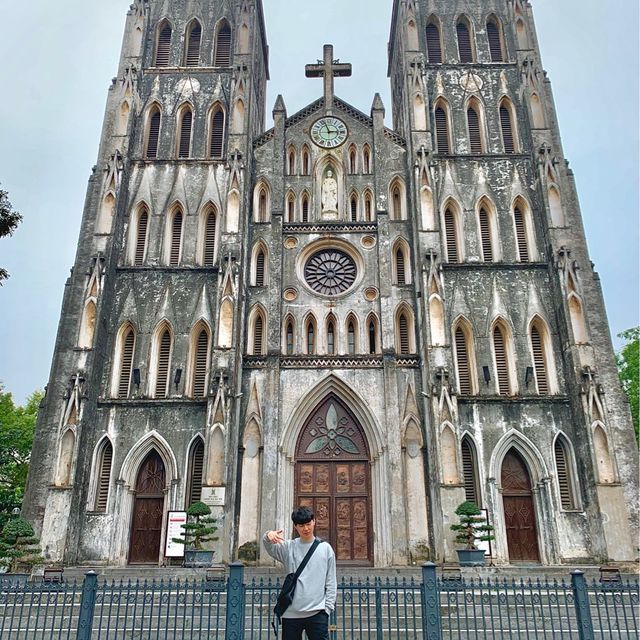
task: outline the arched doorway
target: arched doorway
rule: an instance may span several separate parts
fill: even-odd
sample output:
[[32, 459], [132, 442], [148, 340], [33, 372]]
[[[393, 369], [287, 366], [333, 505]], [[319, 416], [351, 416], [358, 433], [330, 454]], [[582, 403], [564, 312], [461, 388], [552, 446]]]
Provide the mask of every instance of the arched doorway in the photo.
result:
[[158, 452], [154, 448], [146, 457], [139, 470], [136, 482], [131, 534], [129, 564], [157, 563], [160, 555], [166, 482], [165, 466]]
[[503, 461], [501, 476], [506, 532], [509, 556], [510, 562], [540, 562], [537, 529], [530, 474], [522, 457], [513, 448], [508, 451]]
[[337, 561], [341, 564], [369, 566], [373, 563], [371, 516], [371, 482], [369, 449], [363, 430], [349, 410], [334, 394], [329, 394], [313, 411], [304, 426], [299, 437], [296, 449], [295, 482], [295, 505], [311, 506], [316, 516], [316, 534], [331, 543], [336, 552]]

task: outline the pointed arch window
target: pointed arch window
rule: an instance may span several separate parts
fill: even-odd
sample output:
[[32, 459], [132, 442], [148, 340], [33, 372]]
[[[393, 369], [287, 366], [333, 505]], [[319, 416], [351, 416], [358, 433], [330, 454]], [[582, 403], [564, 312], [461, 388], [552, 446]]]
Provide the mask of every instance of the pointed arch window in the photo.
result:
[[390, 205], [391, 203], [390, 219], [398, 221], [401, 220], [406, 219], [405, 204], [405, 195], [404, 184], [400, 179], [396, 178], [392, 182], [390, 186]]
[[358, 219], [358, 199], [356, 194], [352, 194], [350, 198], [350, 220], [355, 223]]
[[492, 237], [491, 220], [490, 216], [485, 207], [481, 207], [479, 213], [479, 221], [482, 252], [484, 262], [494, 262], [494, 255]]
[[467, 122], [468, 126], [470, 150], [472, 154], [480, 154], [484, 153], [483, 142], [482, 140], [480, 118], [476, 105], [470, 105], [467, 110]]
[[352, 145], [349, 150], [349, 174], [357, 174], [357, 154], [355, 145]]
[[492, 62], [504, 62], [504, 56], [502, 42], [501, 29], [495, 17], [491, 17], [487, 22], [486, 27], [491, 59]]
[[287, 200], [287, 223], [291, 223], [295, 221], [295, 197], [293, 194], [289, 194]]
[[211, 206], [207, 210], [205, 213], [204, 238], [204, 245], [203, 266], [208, 267], [213, 267], [215, 263], [216, 247], [217, 214], [215, 209]]
[[266, 187], [260, 186], [258, 194], [258, 213], [257, 222], [266, 222], [268, 213], [268, 193]]
[[336, 355], [336, 322], [334, 317], [330, 317], [327, 322], [327, 355]]
[[165, 67], [169, 66], [170, 55], [172, 34], [172, 29], [169, 23], [164, 20], [159, 26], [154, 63], [156, 67]]
[[460, 62], [465, 63], [470, 63], [474, 62], [472, 39], [470, 27], [466, 19], [462, 19], [457, 22], [456, 28], [459, 57]]
[[266, 354], [264, 352], [266, 344], [265, 334], [266, 324], [263, 314], [259, 311], [255, 313], [253, 328], [253, 342], [251, 355], [261, 356]]
[[172, 337], [171, 332], [168, 327], [164, 327], [158, 337], [157, 358], [157, 365], [155, 383], [155, 398], [166, 398], [169, 393], [169, 375], [171, 363], [172, 347]]
[[305, 223], [309, 222], [309, 196], [305, 193], [302, 197], [302, 222]]
[[135, 333], [133, 327], [129, 326], [125, 330], [121, 337], [119, 370], [117, 388], [117, 398], [129, 398], [132, 371], [133, 358], [135, 343]]
[[511, 367], [507, 332], [501, 324], [497, 323], [494, 327], [493, 332], [493, 344], [498, 391], [499, 395], [506, 396], [512, 395], [512, 387], [510, 377], [510, 371]]
[[436, 139], [437, 153], [448, 154], [451, 152], [449, 131], [448, 116], [447, 110], [444, 104], [441, 102], [436, 106], [435, 111]]
[[499, 112], [501, 129], [504, 149], [504, 152], [508, 154], [512, 154], [516, 152], [515, 138], [512, 119], [512, 112], [506, 101], [503, 101], [500, 105]]
[[94, 511], [98, 513], [105, 513], [107, 510], [113, 455], [113, 446], [107, 437], [101, 445], [96, 458], [97, 482], [96, 494], [94, 506]]
[[188, 509], [194, 503], [201, 501], [204, 475], [204, 455], [205, 449], [203, 440], [199, 437], [193, 441], [189, 451], [188, 480], [188, 485], [186, 493], [186, 503], [185, 507]]
[[430, 22], [426, 28], [427, 52], [428, 58], [428, 62], [432, 64], [442, 64], [442, 48], [440, 34], [440, 30], [438, 26], [435, 22]]
[[574, 476], [572, 472], [572, 463], [569, 445], [561, 434], [556, 439], [554, 447], [555, 460], [562, 510], [575, 510], [577, 507], [576, 492], [574, 484]]
[[288, 152], [287, 171], [288, 175], [293, 176], [296, 174], [296, 153], [295, 148], [291, 147]]
[[398, 316], [398, 323], [397, 328], [398, 334], [398, 339], [397, 350], [400, 355], [407, 355], [411, 354], [412, 350], [410, 331], [410, 320], [407, 313], [402, 310]]
[[460, 395], [472, 395], [476, 393], [475, 364], [473, 335], [469, 329], [466, 329], [459, 323], [454, 332], [456, 366], [459, 389]]
[[147, 208], [143, 207], [139, 212], [137, 221], [135, 243], [134, 266], [143, 266], [146, 254], [146, 246], [148, 230], [148, 224], [149, 216]]
[[349, 318], [347, 325], [347, 351], [348, 355], [355, 355], [357, 351], [356, 340], [356, 323], [353, 318]]
[[161, 124], [161, 113], [160, 108], [156, 105], [154, 105], [149, 114], [147, 138], [146, 151], [146, 159], [156, 159], [158, 154], [159, 139]]
[[191, 154], [191, 139], [192, 135], [193, 113], [191, 107], [184, 107], [180, 112], [178, 129], [179, 133], [178, 148], [178, 158], [189, 158]]
[[187, 32], [187, 42], [185, 54], [185, 66], [190, 67], [195, 67], [199, 66], [200, 51], [202, 32], [202, 28], [200, 24], [196, 19], [189, 26]]
[[310, 175], [310, 154], [309, 149], [305, 146], [302, 150], [302, 175], [306, 176]]
[[365, 221], [373, 221], [373, 205], [371, 193], [367, 192], [364, 197], [365, 213]]
[[226, 125], [225, 120], [225, 114], [223, 109], [220, 105], [216, 105], [213, 109], [210, 118], [210, 131], [209, 152], [210, 158], [218, 159], [223, 157], [224, 143], [226, 133], [225, 130]]
[[368, 353], [371, 355], [379, 353], [379, 337], [377, 317], [373, 316], [369, 316], [367, 323], [367, 339]]
[[363, 151], [363, 174], [371, 174], [371, 151], [368, 145], [365, 145]]
[[535, 381], [538, 394], [543, 395], [547, 395], [555, 392], [557, 384], [553, 367], [553, 360], [550, 350], [550, 341], [547, 328], [544, 322], [541, 318], [537, 317], [532, 322], [530, 326], [530, 343], [535, 375]]
[[518, 256], [520, 262], [529, 262], [530, 256], [528, 237], [525, 217], [520, 206], [516, 205], [513, 210]]
[[181, 209], [177, 208], [174, 212], [171, 219], [170, 249], [169, 262], [169, 266], [178, 266], [180, 262], [182, 246], [183, 226], [183, 214]]
[[230, 67], [231, 51], [231, 28], [228, 22], [225, 19], [219, 26], [216, 36], [215, 48], [214, 65], [216, 67]]
[[405, 262], [405, 258], [404, 253], [399, 246], [396, 250], [395, 260], [396, 268], [397, 284], [401, 286], [406, 284]]
[[200, 325], [200, 329], [196, 328], [195, 340], [192, 344], [193, 353], [192, 368], [192, 396], [195, 398], [202, 398], [206, 396], [206, 392], [208, 368], [208, 362], [210, 347], [210, 333], [204, 326]]
[[266, 253], [263, 247], [260, 247], [256, 253], [255, 264], [255, 286], [260, 287], [264, 287], [266, 284]]
[[309, 318], [307, 321], [306, 330], [306, 351], [308, 355], [314, 355], [316, 352], [316, 329], [315, 322], [313, 318]]
[[456, 214], [448, 207], [445, 211], [444, 217], [445, 225], [445, 235], [446, 241], [447, 259], [449, 263], [460, 263], [460, 253], [458, 243], [458, 241]]
[[294, 344], [295, 336], [294, 321], [291, 319], [289, 319], [286, 324], [285, 336], [286, 344], [286, 355], [293, 355], [294, 351]]
[[479, 483], [479, 477], [476, 450], [474, 445], [469, 437], [465, 436], [462, 440], [461, 445], [461, 450], [463, 474], [463, 479], [465, 491], [465, 497], [466, 501], [472, 502], [479, 507], [482, 507], [481, 493]]

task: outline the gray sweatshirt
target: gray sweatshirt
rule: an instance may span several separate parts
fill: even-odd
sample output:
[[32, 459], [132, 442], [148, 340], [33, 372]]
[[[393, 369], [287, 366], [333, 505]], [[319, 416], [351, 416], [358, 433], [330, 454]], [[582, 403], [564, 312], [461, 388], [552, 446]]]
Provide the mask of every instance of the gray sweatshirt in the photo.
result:
[[[318, 546], [310, 560], [298, 579], [292, 603], [282, 617], [287, 618], [299, 618], [310, 617], [320, 611], [325, 611], [329, 614], [334, 610], [337, 590], [335, 554], [330, 544], [322, 541]], [[270, 556], [284, 565], [287, 573], [295, 572], [313, 543], [303, 544], [299, 538], [294, 540], [286, 540], [279, 544], [272, 544], [264, 534], [263, 543]]]

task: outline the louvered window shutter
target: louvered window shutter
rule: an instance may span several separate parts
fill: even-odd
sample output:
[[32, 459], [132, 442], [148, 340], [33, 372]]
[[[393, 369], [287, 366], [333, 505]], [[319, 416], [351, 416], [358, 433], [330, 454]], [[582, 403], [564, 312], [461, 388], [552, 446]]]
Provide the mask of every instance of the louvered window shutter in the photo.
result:
[[302, 222], [306, 223], [307, 222], [309, 221], [309, 203], [307, 198], [305, 197], [302, 202]]
[[257, 255], [256, 260], [256, 269], [255, 282], [256, 286], [261, 287], [265, 286], [265, 255], [264, 251], [260, 250]]
[[124, 337], [118, 389], [118, 398], [127, 398], [129, 395], [130, 384], [132, 369], [132, 365], [135, 337], [133, 330], [129, 329]]
[[558, 478], [562, 508], [568, 510], [575, 508], [575, 503], [569, 475], [568, 456], [564, 445], [558, 437], [555, 443], [555, 451], [556, 467]]
[[110, 485], [111, 470], [113, 457], [113, 447], [109, 441], [105, 441], [100, 454], [99, 461], [99, 472], [95, 508], [95, 512], [106, 512]]
[[158, 360], [156, 380], [156, 398], [166, 398], [168, 393], [168, 384], [171, 349], [171, 335], [168, 329], [162, 333], [158, 354]]
[[477, 484], [478, 477], [474, 452], [466, 437], [462, 439], [461, 448], [464, 484], [465, 490], [465, 499], [481, 507], [480, 495]]
[[435, 110], [436, 131], [437, 145], [437, 149], [438, 153], [446, 154], [450, 153], [448, 126], [447, 116], [445, 110], [439, 105]]
[[466, 337], [462, 328], [458, 327], [455, 333], [455, 340], [456, 354], [458, 373], [458, 378], [461, 395], [471, 395], [472, 391], [470, 372], [469, 351]]
[[469, 63], [473, 62], [473, 57], [471, 39], [469, 29], [465, 23], [461, 22], [456, 25], [460, 63]]
[[510, 154], [514, 153], [515, 149], [513, 132], [511, 115], [509, 109], [503, 105], [501, 105], [499, 110], [504, 149], [505, 153]]
[[191, 453], [190, 468], [189, 487], [188, 496], [189, 506], [201, 500], [202, 494], [204, 463], [204, 443], [198, 438], [192, 447]]
[[459, 263], [459, 257], [457, 237], [454, 214], [449, 208], [445, 212], [445, 233], [446, 237], [447, 259], [449, 263]]
[[510, 394], [510, 390], [508, 366], [505, 339], [502, 331], [500, 327], [496, 326], [493, 333], [494, 350], [495, 354], [498, 382], [499, 394], [506, 396]]
[[472, 107], [467, 110], [467, 117], [469, 134], [470, 148], [472, 154], [480, 154], [483, 152], [479, 117], [477, 111]]
[[409, 330], [408, 321], [406, 316], [404, 313], [400, 315], [398, 322], [399, 322], [400, 354], [402, 355], [407, 355], [410, 353]]
[[327, 329], [327, 353], [330, 355], [335, 355], [335, 325], [333, 322], [329, 322]]
[[231, 46], [231, 28], [226, 24], [222, 26], [218, 32], [214, 65], [216, 67], [226, 67], [230, 66]]
[[440, 37], [439, 29], [436, 24], [431, 23], [426, 26], [427, 50], [429, 63], [436, 64], [442, 63], [442, 55]]
[[200, 24], [195, 24], [190, 31], [186, 55], [186, 67], [195, 67], [199, 65], [200, 50], [202, 30]]
[[348, 355], [355, 355], [355, 327], [353, 322], [349, 322], [348, 327]]
[[263, 355], [264, 328], [264, 324], [262, 316], [258, 314], [255, 319], [254, 332], [254, 336], [253, 355]]
[[481, 208], [479, 213], [481, 240], [484, 262], [493, 262], [493, 254], [492, 243], [489, 219], [489, 215], [485, 209]]
[[136, 247], [134, 262], [135, 266], [142, 266], [144, 262], [146, 245], [148, 221], [148, 213], [146, 209], [143, 209], [139, 215], [137, 228]]
[[315, 329], [313, 323], [309, 322], [307, 330], [307, 353], [312, 356], [315, 352]]
[[371, 321], [368, 328], [369, 344], [369, 354], [376, 354], [376, 327], [375, 322]]
[[199, 334], [197, 339], [194, 365], [193, 396], [199, 398], [204, 397], [206, 391], [205, 387], [209, 347], [209, 336], [206, 330], [202, 329]]
[[225, 133], [225, 122], [224, 113], [221, 109], [217, 109], [212, 116], [211, 129], [210, 154], [212, 158], [221, 158], [223, 155], [223, 149]]
[[487, 34], [489, 42], [490, 53], [492, 62], [503, 62], [503, 55], [499, 29], [496, 23], [490, 20], [487, 24]]
[[192, 111], [187, 108], [182, 115], [180, 130], [179, 153], [179, 158], [186, 158], [190, 157], [191, 136], [193, 117]]
[[541, 395], [547, 395], [549, 391], [548, 377], [545, 358], [544, 347], [541, 333], [536, 325], [532, 325], [531, 330], [531, 340], [538, 393]]
[[169, 25], [165, 25], [159, 33], [155, 62], [155, 66], [160, 67], [167, 67], [169, 64], [171, 43], [172, 33], [172, 29]]
[[402, 249], [398, 248], [396, 251], [396, 267], [397, 285], [402, 286], [407, 284], [406, 280], [405, 265], [405, 257]]
[[357, 200], [355, 196], [351, 198], [350, 203], [351, 222], [356, 222], [357, 220]]
[[518, 207], [514, 207], [514, 220], [516, 232], [516, 236], [519, 258], [520, 262], [529, 262], [529, 252], [527, 239], [526, 228], [524, 217], [521, 211]]
[[293, 325], [290, 321], [287, 325], [286, 334], [287, 344], [286, 349], [287, 355], [292, 355], [294, 351], [294, 336]]
[[155, 110], [150, 118], [146, 157], [149, 159], [153, 159], [157, 158], [159, 141], [159, 137], [161, 122], [161, 114], [159, 110]]
[[170, 266], [177, 266], [179, 265], [181, 249], [182, 235], [183, 216], [181, 211], [176, 211], [173, 217], [172, 224], [170, 259]]
[[205, 267], [214, 267], [216, 234], [216, 227], [217, 221], [215, 212], [210, 212], [207, 216], [205, 230], [204, 264]]

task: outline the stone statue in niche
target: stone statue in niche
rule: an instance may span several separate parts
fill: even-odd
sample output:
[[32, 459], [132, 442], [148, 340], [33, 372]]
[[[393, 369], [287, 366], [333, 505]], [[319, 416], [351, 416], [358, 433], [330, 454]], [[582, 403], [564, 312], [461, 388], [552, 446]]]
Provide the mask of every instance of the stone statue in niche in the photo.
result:
[[322, 185], [322, 213], [337, 213], [338, 195], [338, 186], [332, 170], [330, 168], [326, 174], [325, 178]]

